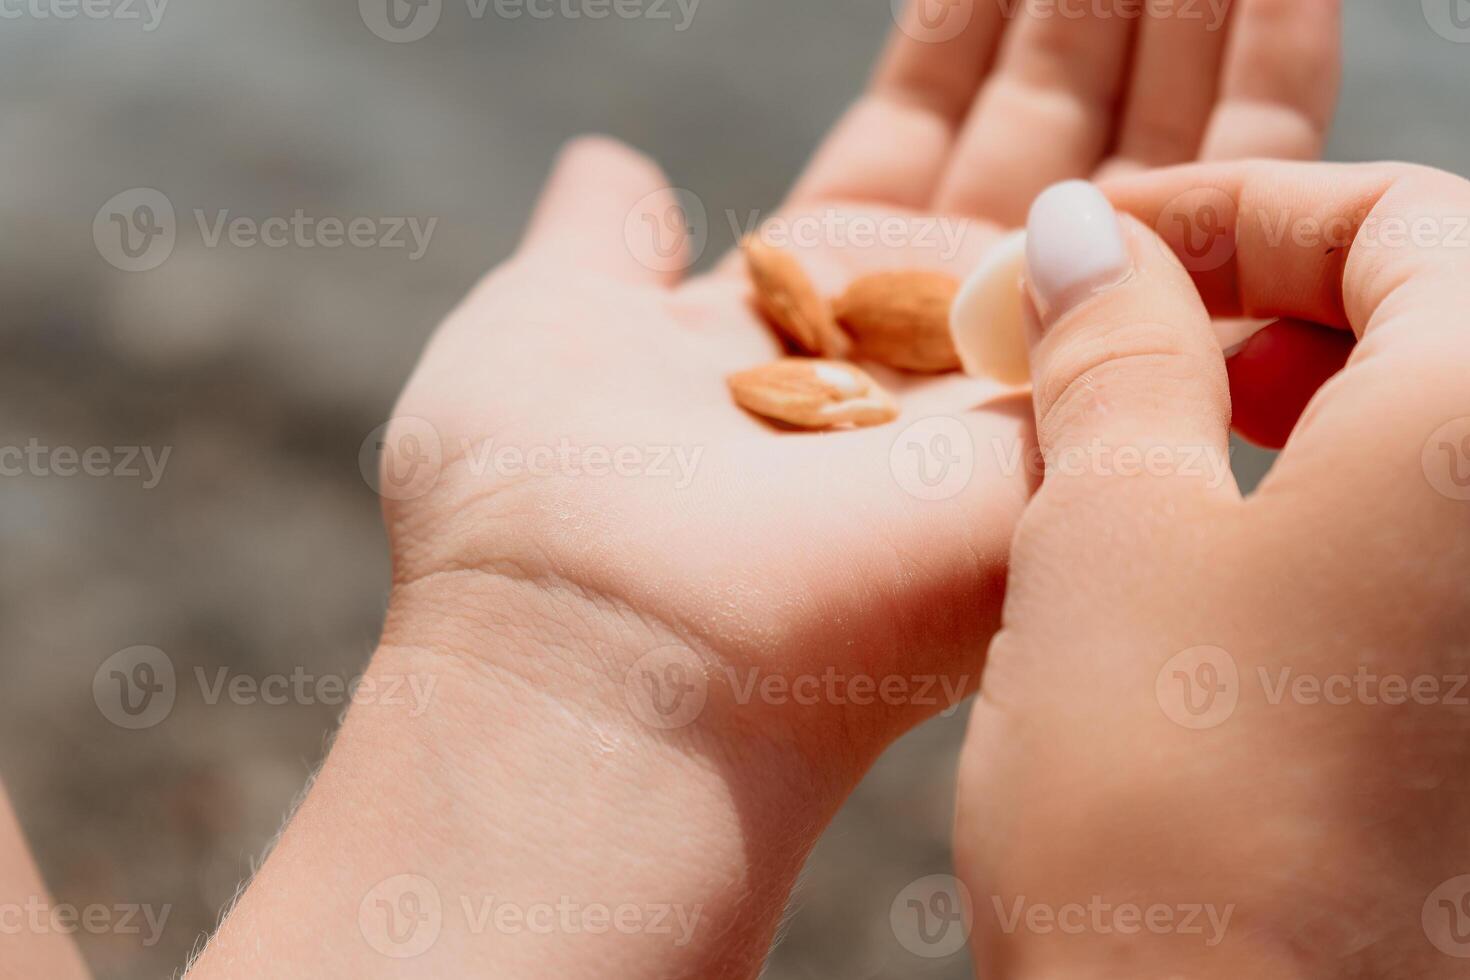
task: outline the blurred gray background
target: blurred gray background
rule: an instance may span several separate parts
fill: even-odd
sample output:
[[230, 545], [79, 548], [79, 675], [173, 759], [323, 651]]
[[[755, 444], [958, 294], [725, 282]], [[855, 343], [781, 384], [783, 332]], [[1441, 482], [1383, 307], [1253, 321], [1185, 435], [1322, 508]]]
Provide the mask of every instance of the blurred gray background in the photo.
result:
[[[134, 733], [108, 723], [92, 698], [93, 673], [111, 653], [140, 643], [165, 649], [181, 673], [222, 668], [254, 676], [305, 668], [350, 677], [374, 647], [387, 573], [376, 499], [358, 474], [358, 445], [386, 415], [427, 334], [474, 280], [511, 249], [552, 155], [571, 134], [607, 131], [652, 153], [715, 214], [773, 206], [823, 131], [858, 89], [891, 21], [888, 0], [702, 0], [685, 31], [673, 21], [470, 18], [461, 0], [447, 0], [438, 29], [416, 44], [390, 44], [371, 33], [353, 2], [176, 0], [158, 21], [136, 0], [139, 19], [0, 19], [0, 446], [172, 447], [161, 484], [145, 489], [143, 477], [0, 477], [0, 766], [58, 902], [171, 905], [162, 941], [145, 947], [136, 936], [80, 937], [100, 978], [167, 976], [212, 925], [318, 761], [339, 710], [335, 705], [207, 705], [189, 685], [165, 723]], [[874, 771], [816, 851], [768, 974], [774, 978], [966, 978], [965, 953], [929, 960], [906, 951], [889, 924], [890, 902], [912, 880], [947, 871], [952, 771], [964, 713], [913, 732]], [[1432, 15], [1464, 0], [1348, 0], [1346, 85], [1330, 155], [1341, 160], [1404, 158], [1470, 174], [1464, 93], [1470, 92], [1470, 46], [1431, 28]], [[262, 218], [303, 209], [311, 215], [439, 217], [427, 254], [412, 262], [404, 250], [205, 247], [192, 211]], [[136, 187], [160, 189], [181, 214], [173, 256], [146, 275], [118, 271], [94, 245], [93, 217], [114, 194]], [[1237, 465], [1257, 475], [1268, 460], [1247, 452]], [[729, 244], [729, 229], [715, 225], [711, 254]]]

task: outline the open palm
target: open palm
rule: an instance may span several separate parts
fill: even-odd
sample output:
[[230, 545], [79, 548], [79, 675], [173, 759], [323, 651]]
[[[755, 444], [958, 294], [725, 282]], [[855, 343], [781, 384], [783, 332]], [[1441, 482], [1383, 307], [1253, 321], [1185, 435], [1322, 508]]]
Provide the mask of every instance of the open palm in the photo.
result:
[[[814, 701], [766, 696], [763, 711], [704, 713], [824, 758], [850, 757], [852, 779], [885, 743], [977, 681], [982, 653], [997, 624], [1010, 538], [1029, 493], [1030, 406], [994, 385], [957, 376], [881, 379], [899, 394], [903, 417], [887, 427], [819, 434], [777, 431], [731, 404], [724, 377], [777, 356], [780, 347], [751, 307], [738, 259], [681, 282], [676, 262], [651, 261], [646, 236], [679, 206], [656, 166], [610, 140], [582, 140], [563, 153], [519, 254], [489, 277], [438, 332], [400, 403], [385, 462], [391, 471], [403, 440], [425, 425], [443, 451], [431, 485], [386, 500], [399, 594], [453, 588], [466, 598], [467, 637], [495, 625], [501, 607], [476, 595], [548, 596], [581, 626], [546, 625], [549, 674], [573, 696], [621, 697], [628, 669], [649, 650], [673, 645], [695, 659], [711, 704], [742, 702], [741, 677], [838, 676]], [[1124, 16], [1105, 2], [1020, 7], [995, 0], [918, 0], [885, 51], [871, 88], [843, 118], [772, 221], [826, 231], [801, 248], [804, 264], [829, 294], [863, 271], [925, 265], [963, 275], [996, 237], [1021, 223], [1034, 194], [1055, 181], [1208, 158], [1317, 155], [1336, 90], [1338, 0], [1237, 0], [1227, 21], [1205, 4], [1176, 0], [1174, 15]], [[853, 218], [901, 233], [860, 243]], [[896, 679], [886, 695], [850, 681]]]

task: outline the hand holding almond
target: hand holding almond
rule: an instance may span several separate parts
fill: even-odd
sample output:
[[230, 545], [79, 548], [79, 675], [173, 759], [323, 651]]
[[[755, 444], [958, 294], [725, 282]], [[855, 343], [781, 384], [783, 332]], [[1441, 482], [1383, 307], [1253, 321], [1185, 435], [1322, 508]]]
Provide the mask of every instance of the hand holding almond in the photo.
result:
[[[1470, 184], [1440, 172], [1408, 167], [1259, 164], [1183, 168], [1108, 184], [1122, 219], [1092, 187], [1069, 184], [1046, 193], [1031, 211], [1027, 275], [1041, 333], [1033, 351], [1038, 437], [1049, 470], [1017, 533], [1002, 630], [993, 643], [963, 765], [956, 845], [959, 866], [974, 903], [976, 959], [985, 978], [1443, 978], [1464, 976], [1470, 925], [1470, 715], [1464, 680], [1470, 673], [1470, 389], [1470, 246]], [[1293, 409], [1259, 381], [1298, 370], [1313, 377], [1355, 336], [1352, 358], [1312, 399], [1270, 475], [1246, 500], [1224, 469], [1232, 388], [1208, 315], [1286, 317], [1250, 342], [1233, 380], [1237, 404], [1260, 417]], [[1225, 258], [1190, 275], [1152, 229], [1202, 228], [1226, 200]]]
[[[442, 673], [434, 710], [416, 719], [380, 706], [353, 710], [303, 807], [193, 975], [404, 976], [747, 977], [757, 975], [806, 852], [878, 751], [974, 684], [997, 620], [1010, 540], [1028, 494], [1029, 411], [993, 402], [1000, 385], [858, 365], [893, 401], [838, 362], [849, 340], [820, 309], [870, 274], [914, 270], [961, 279], [1042, 188], [1058, 179], [1210, 157], [1316, 154], [1335, 93], [1337, 4], [1239, 0], [1227, 32], [1198, 19], [1119, 17], [1091, 7], [1079, 17], [977, 0], [944, 5], [963, 30], [936, 38], [930, 0], [914, 0], [866, 93], [844, 117], [782, 206], [754, 231], [771, 243], [783, 229], [811, 286], [759, 309], [739, 255], [708, 274], [684, 277], [687, 263], [647, 237], [683, 218], [668, 181], [653, 163], [608, 140], [575, 143], [556, 166], [522, 247], [451, 315], [428, 347], [385, 437], [385, 515], [396, 577], [384, 635], [369, 674]], [[456, 914], [463, 895], [489, 895], [517, 907], [555, 901], [675, 906], [689, 914], [691, 935], [475, 932]], [[913, 475], [930, 430], [907, 428], [934, 417], [972, 450], [969, 477], [935, 500]], [[382, 910], [430, 908], [437, 895], [443, 914], [431, 946], [400, 962], [364, 937]], [[731, 402], [730, 378], [748, 404], [802, 421], [834, 404], [843, 426], [887, 420], [877, 427], [792, 433]], [[851, 336], [858, 350], [882, 339], [884, 324], [862, 321]], [[814, 363], [752, 378], [749, 373], [798, 352]], [[537, 465], [497, 469], [500, 450]]]

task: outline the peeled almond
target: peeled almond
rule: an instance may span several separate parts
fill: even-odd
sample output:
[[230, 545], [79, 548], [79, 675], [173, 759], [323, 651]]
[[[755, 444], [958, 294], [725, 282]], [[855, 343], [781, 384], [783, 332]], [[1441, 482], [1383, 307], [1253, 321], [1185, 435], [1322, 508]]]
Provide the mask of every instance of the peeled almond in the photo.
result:
[[735, 403], [757, 415], [803, 429], [824, 429], [846, 424], [865, 426], [884, 424], [898, 417], [898, 408], [889, 394], [861, 369], [846, 362], [806, 358], [786, 358], [732, 375], [727, 380]]
[[883, 272], [860, 277], [832, 304], [837, 320], [856, 340], [858, 356], [913, 372], [939, 373], [958, 370], [961, 366], [952, 341], [949, 324], [950, 310], [960, 284], [951, 275], [918, 269]]
[[1012, 386], [1029, 383], [1030, 370], [1023, 302], [1022, 284], [1025, 268], [1026, 234], [1020, 230], [999, 241], [986, 255], [962, 286], [955, 300], [949, 317], [952, 340], [966, 374], [990, 378]]
[[756, 307], [776, 330], [801, 352], [823, 357], [844, 357], [850, 348], [850, 341], [837, 324], [828, 301], [819, 292], [799, 262], [790, 252], [765, 243], [756, 235], [743, 239], [742, 248], [755, 290]]

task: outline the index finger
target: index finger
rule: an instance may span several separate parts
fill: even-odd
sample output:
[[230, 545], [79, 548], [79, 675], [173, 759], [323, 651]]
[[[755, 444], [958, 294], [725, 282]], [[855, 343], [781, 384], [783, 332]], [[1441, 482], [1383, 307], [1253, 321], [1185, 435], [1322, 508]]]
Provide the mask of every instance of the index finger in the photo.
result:
[[1444, 172], [1401, 164], [1301, 164], [1252, 161], [1171, 168], [1103, 183], [1103, 189], [1116, 206], [1155, 228], [1189, 270], [1212, 315], [1217, 317], [1294, 318], [1352, 330], [1361, 338], [1372, 329], [1388, 298], [1406, 287], [1470, 268], [1470, 184]]
[[[1114, 182], [1107, 190], [1117, 205], [1159, 228], [1188, 267], [1212, 314], [1295, 318], [1352, 330], [1360, 340], [1342, 371], [1315, 394], [1279, 460], [1256, 494], [1260, 500], [1291, 505], [1267, 510], [1283, 517], [1282, 535], [1299, 532], [1303, 513], [1362, 519], [1360, 546], [1385, 547], [1394, 540], [1443, 540], [1447, 514], [1461, 520], [1470, 493], [1459, 490], [1459, 474], [1439, 472], [1456, 459], [1445, 447], [1470, 453], [1470, 404], [1464, 384], [1470, 346], [1464, 311], [1470, 307], [1470, 183], [1447, 173], [1399, 164], [1324, 165], [1256, 163], [1193, 166]], [[1317, 541], [1332, 541], [1336, 532], [1317, 528]], [[1280, 370], [1303, 370], [1299, 363]]]

